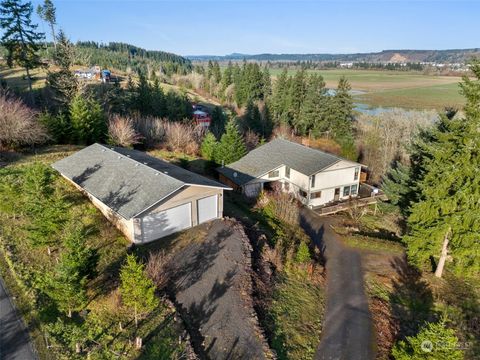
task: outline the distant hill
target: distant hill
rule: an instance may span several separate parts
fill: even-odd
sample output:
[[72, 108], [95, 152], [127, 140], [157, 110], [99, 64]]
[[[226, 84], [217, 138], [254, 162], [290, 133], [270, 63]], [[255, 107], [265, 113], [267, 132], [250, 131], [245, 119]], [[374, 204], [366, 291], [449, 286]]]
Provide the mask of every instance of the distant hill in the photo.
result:
[[164, 74], [169, 75], [176, 73], [183, 73], [191, 71], [192, 65], [190, 60], [182, 56], [162, 51], [157, 51], [147, 50], [130, 44], [117, 42], [111, 42], [107, 44], [103, 44], [91, 41], [80, 41], [76, 43], [76, 50], [77, 56], [82, 63], [89, 66], [98, 65], [104, 68], [112, 68], [125, 71], [129, 68], [134, 71], [139, 70], [146, 72], [148, 68], [160, 68]]
[[324, 61], [367, 62], [400, 62], [409, 63], [424, 62], [451, 63], [464, 63], [468, 61], [473, 57], [480, 57], [480, 48], [475, 48], [471, 49], [433, 50], [385, 50], [380, 52], [345, 54], [261, 54], [252, 55], [235, 53], [223, 56], [215, 56], [203, 55], [185, 56], [192, 61], [206, 61], [210, 60], [225, 61], [237, 61], [245, 59], [259, 61]]

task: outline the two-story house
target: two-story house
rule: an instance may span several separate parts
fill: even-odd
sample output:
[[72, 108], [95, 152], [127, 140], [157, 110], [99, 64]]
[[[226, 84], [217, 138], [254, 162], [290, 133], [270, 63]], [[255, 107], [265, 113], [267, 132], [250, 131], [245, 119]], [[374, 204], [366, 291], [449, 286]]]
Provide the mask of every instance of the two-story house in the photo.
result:
[[318, 207], [334, 201], [343, 200], [358, 196], [361, 168], [361, 164], [315, 149], [282, 139], [276, 139], [255, 149], [239, 160], [217, 169], [220, 175], [220, 180], [249, 197], [256, 197], [262, 189], [272, 187], [276, 185], [286, 191], [294, 193], [304, 205], [311, 207]]

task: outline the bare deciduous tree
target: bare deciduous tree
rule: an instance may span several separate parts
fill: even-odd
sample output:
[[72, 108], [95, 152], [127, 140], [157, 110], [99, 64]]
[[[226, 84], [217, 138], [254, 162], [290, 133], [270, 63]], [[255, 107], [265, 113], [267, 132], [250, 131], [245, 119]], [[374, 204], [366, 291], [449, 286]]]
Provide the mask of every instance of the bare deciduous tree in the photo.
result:
[[124, 117], [117, 115], [113, 115], [109, 120], [108, 126], [108, 130], [109, 140], [112, 144], [124, 147], [129, 147], [140, 142], [142, 136], [138, 133], [135, 130], [132, 119], [128, 117]]
[[167, 122], [164, 124], [165, 128], [165, 144], [167, 148], [171, 151], [175, 151], [182, 152], [189, 154], [195, 154], [199, 151], [198, 135], [199, 129], [192, 125], [184, 124], [177, 122]]
[[357, 125], [359, 144], [361, 148], [363, 157], [362, 162], [369, 166], [370, 174], [370, 179], [375, 182], [379, 182], [381, 178], [388, 170], [394, 160], [408, 161], [408, 155], [406, 149], [419, 129], [431, 126], [438, 117], [437, 113], [433, 111], [408, 111], [400, 109], [395, 109], [391, 111], [384, 112], [374, 116], [364, 114], [358, 117]]
[[164, 251], [160, 252], [150, 252], [147, 264], [145, 269], [148, 276], [154, 283], [158, 290], [164, 289], [167, 285], [171, 275], [171, 256], [167, 255]]
[[36, 113], [28, 107], [20, 100], [12, 96], [7, 92], [0, 90], [0, 150], [22, 145], [29, 145], [42, 143], [49, 139], [46, 128], [39, 123]]

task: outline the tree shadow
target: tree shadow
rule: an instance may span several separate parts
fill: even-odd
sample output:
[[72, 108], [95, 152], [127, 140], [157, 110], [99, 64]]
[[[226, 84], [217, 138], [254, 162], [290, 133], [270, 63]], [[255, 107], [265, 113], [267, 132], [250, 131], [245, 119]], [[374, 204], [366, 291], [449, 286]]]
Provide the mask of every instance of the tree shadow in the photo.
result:
[[405, 258], [394, 257], [391, 264], [398, 274], [397, 278], [392, 281], [393, 289], [389, 297], [390, 304], [392, 311], [392, 315], [398, 323], [398, 327], [397, 340], [410, 336], [416, 335], [426, 321], [434, 321], [438, 316], [434, 309], [434, 301], [433, 294], [427, 282], [422, 279], [420, 271], [408, 264]]

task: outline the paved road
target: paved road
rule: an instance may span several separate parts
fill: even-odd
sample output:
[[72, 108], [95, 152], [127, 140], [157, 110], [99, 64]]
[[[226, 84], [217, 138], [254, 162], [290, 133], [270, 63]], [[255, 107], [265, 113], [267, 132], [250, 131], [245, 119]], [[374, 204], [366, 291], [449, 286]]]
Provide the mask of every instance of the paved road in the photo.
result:
[[331, 360], [344, 359], [369, 360], [375, 357], [374, 345], [375, 343], [373, 326], [363, 286], [363, 277], [360, 256], [356, 251], [345, 248], [342, 244], [338, 235], [330, 228], [334, 222], [333, 218], [320, 217], [310, 210], [302, 208], [301, 215], [301, 225], [324, 254], [326, 259], [327, 283], [327, 294], [326, 311], [322, 339], [315, 356], [315, 360]]
[[28, 333], [22, 321], [19, 317], [7, 293], [2, 279], [0, 277], [0, 360], [36, 360], [37, 358], [32, 347]]

